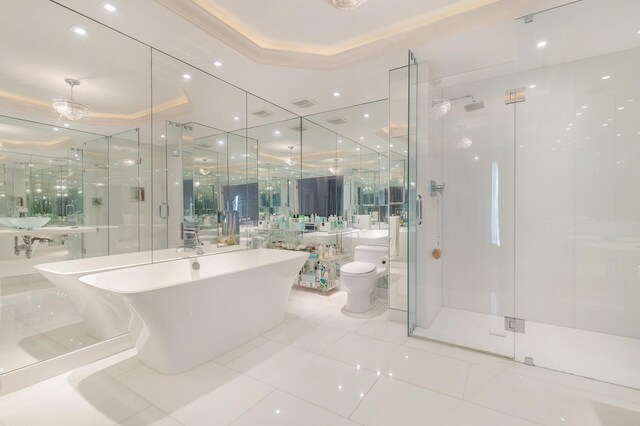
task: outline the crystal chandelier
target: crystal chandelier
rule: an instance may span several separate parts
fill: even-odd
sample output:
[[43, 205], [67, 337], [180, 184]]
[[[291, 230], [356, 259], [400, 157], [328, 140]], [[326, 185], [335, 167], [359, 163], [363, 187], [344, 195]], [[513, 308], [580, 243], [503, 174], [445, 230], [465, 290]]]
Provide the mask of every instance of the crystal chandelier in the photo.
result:
[[293, 146], [289, 146], [290, 154], [290, 156], [289, 157], [285, 159], [285, 163], [290, 166], [294, 166], [296, 163], [296, 161], [293, 156], [292, 152], [294, 148]]
[[71, 95], [69, 100], [65, 99], [54, 99], [53, 104], [53, 108], [65, 118], [71, 120], [77, 120], [86, 117], [89, 113], [90, 109], [87, 105], [73, 101], [73, 90], [74, 86], [80, 85], [80, 81], [73, 79], [65, 79], [65, 82], [71, 87]]
[[365, 3], [366, 0], [326, 0], [327, 3], [339, 9], [346, 10], [351, 10], [356, 8], [360, 6]]

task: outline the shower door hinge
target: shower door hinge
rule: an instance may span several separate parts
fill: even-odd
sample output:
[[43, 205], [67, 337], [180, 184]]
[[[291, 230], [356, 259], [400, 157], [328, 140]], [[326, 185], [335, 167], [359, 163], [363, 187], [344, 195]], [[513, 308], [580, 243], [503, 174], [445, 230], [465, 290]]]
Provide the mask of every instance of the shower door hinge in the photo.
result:
[[505, 91], [505, 105], [507, 105], [526, 101], [526, 92], [525, 88], [516, 88], [518, 89], [513, 89]]
[[507, 331], [511, 331], [521, 333], [525, 333], [525, 321], [526, 320], [517, 318], [504, 316], [505, 324], [505, 330]]
[[524, 23], [527, 24], [533, 22], [534, 18], [534, 14], [529, 14], [524, 17]]

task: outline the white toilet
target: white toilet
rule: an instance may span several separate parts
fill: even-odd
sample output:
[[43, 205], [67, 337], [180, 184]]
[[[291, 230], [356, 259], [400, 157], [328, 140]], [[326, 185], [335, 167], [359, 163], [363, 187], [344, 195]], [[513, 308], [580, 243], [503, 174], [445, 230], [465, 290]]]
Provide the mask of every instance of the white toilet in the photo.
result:
[[362, 313], [371, 309], [374, 298], [374, 294], [376, 279], [387, 273], [388, 269], [388, 246], [364, 245], [360, 245], [355, 248], [354, 261], [343, 265], [340, 269], [340, 277], [342, 286], [347, 292], [347, 299], [346, 310], [355, 313]]

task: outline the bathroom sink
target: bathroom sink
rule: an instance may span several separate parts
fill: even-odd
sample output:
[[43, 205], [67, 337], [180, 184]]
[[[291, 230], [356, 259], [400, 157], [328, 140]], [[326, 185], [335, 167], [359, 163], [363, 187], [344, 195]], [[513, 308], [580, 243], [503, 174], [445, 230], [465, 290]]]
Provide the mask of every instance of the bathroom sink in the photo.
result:
[[0, 220], [0, 226], [12, 228], [27, 229], [40, 228], [47, 224], [51, 219], [48, 217], [2, 217]]

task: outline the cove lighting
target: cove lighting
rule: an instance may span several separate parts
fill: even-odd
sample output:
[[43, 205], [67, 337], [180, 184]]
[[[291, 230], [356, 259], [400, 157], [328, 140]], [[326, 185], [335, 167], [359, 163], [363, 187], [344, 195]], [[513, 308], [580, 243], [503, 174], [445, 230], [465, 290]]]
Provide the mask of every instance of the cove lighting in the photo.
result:
[[547, 44], [547, 42], [545, 41], [541, 41], [537, 43], [537, 47], [540, 48], [542, 48], [546, 46]]

